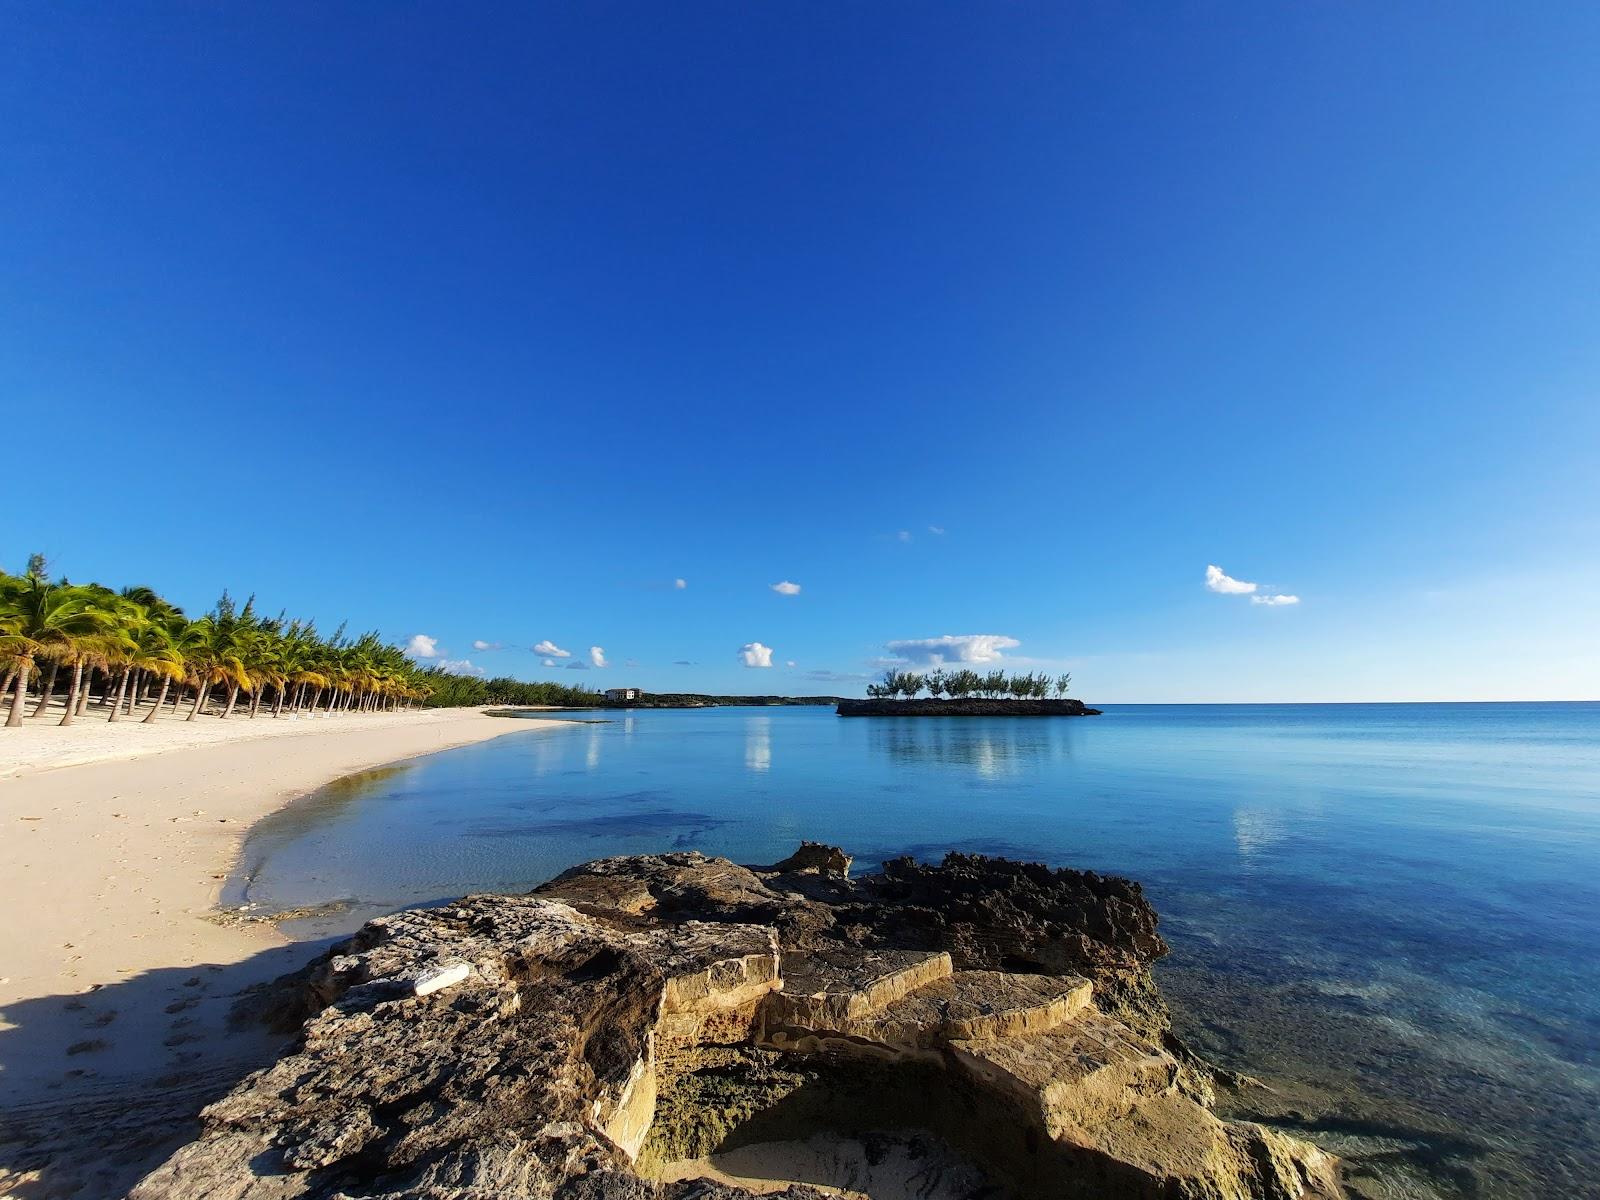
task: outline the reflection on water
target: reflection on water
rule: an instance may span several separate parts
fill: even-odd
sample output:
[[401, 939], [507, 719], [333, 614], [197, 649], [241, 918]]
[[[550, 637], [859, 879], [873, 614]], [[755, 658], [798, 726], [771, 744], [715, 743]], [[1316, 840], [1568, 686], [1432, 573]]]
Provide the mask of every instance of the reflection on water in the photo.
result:
[[343, 781], [265, 821], [251, 835], [235, 892], [274, 912], [356, 897], [348, 915], [326, 917], [312, 928], [330, 933], [384, 910], [477, 890], [522, 891], [583, 859], [691, 847], [749, 862], [776, 862], [804, 836], [846, 845], [864, 866], [904, 852], [928, 859], [958, 848], [1132, 875], [1146, 884], [1175, 952], [1160, 970], [1186, 1033], [1227, 1065], [1270, 1080], [1277, 1092], [1256, 1094], [1257, 1115], [1309, 1134], [1355, 1161], [1360, 1196], [1531, 1197], [1586, 1194], [1600, 1165], [1600, 705], [1127, 707], [1091, 719], [840, 719], [821, 709], [641, 712], [602, 724], [525, 732]]
[[933, 721], [927, 718], [888, 718], [866, 720], [869, 749], [898, 762], [969, 767], [988, 780], [1020, 775], [1040, 763], [1071, 756], [1072, 736], [1056, 722], [1045, 719], [975, 718]]
[[1232, 818], [1234, 837], [1242, 869], [1249, 870], [1254, 860], [1270, 852], [1274, 846], [1290, 837], [1288, 823], [1280, 813], [1256, 808], [1240, 807], [1233, 811]]
[[771, 731], [771, 716], [759, 716], [747, 718], [745, 736], [745, 767], [753, 771], [769, 771], [772, 764]]

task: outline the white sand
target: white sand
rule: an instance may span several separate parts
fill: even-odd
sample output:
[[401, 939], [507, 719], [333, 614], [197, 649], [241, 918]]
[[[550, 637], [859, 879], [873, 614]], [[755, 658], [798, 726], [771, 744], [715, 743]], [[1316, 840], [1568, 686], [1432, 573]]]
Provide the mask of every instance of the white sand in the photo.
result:
[[0, 1196], [118, 1195], [162, 1146], [149, 1135], [152, 1122], [184, 1133], [183, 1118], [271, 1052], [260, 1033], [228, 1033], [226, 1015], [240, 989], [295, 968], [318, 947], [288, 944], [270, 925], [220, 925], [212, 919], [220, 889], [250, 824], [289, 801], [339, 777], [395, 761], [504, 735], [547, 736], [563, 722], [489, 717], [477, 710], [434, 711], [293, 721], [268, 717], [161, 721], [147, 727], [87, 718], [66, 729], [40, 723], [0, 732], [0, 1096]]
[[[0, 729], [0, 783], [7, 777], [47, 769], [98, 762], [121, 761], [182, 749], [262, 738], [295, 737], [312, 730], [408, 728], [481, 716], [483, 710], [429, 710], [400, 713], [281, 716], [275, 719], [265, 710], [252, 719], [243, 705], [227, 720], [208, 713], [187, 721], [190, 703], [182, 700], [175, 713], [170, 703], [163, 706], [156, 722], [143, 723], [152, 706], [145, 704], [115, 723], [107, 720], [108, 710], [93, 700], [71, 726], [59, 726], [65, 700], [58, 694], [47, 712], [36, 718], [29, 715], [21, 727]], [[10, 708], [9, 700], [0, 709], [0, 723]], [[32, 714], [34, 699], [30, 699], [26, 712]]]
[[851, 1200], [961, 1200], [997, 1193], [980, 1169], [936, 1136], [915, 1129], [874, 1131], [858, 1136], [828, 1132], [816, 1133], [802, 1140], [748, 1144], [703, 1158], [659, 1165], [653, 1176], [663, 1182], [703, 1179], [741, 1187], [764, 1195], [799, 1183]]

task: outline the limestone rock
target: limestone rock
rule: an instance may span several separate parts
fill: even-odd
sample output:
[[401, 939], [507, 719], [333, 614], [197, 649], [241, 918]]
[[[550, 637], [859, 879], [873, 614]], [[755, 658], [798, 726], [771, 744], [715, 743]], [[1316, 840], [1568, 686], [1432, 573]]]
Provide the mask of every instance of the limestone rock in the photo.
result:
[[[691, 853], [606, 859], [572, 870], [529, 896], [479, 896], [381, 918], [277, 987], [271, 1013], [298, 1034], [285, 1056], [205, 1111], [203, 1132], [137, 1186], [132, 1200], [400, 1200], [600, 1200], [729, 1200], [750, 1195], [733, 1177], [698, 1178], [696, 1162], [829, 1161], [860, 1177], [859, 1154], [772, 1151], [890, 1137], [923, 1150], [874, 1160], [873, 1187], [887, 1187], [885, 1162], [959, 1162], [984, 1174], [986, 1196], [1271, 1200], [1338, 1196], [1334, 1160], [1308, 1145], [1255, 1126], [1219, 1121], [1166, 1041], [1165, 1014], [1147, 967], [1165, 948], [1136, 883], [957, 854], [935, 868], [903, 860], [853, 882], [822, 847], [759, 870]], [[821, 1194], [792, 1183], [794, 1200]]]
[[798, 850], [792, 855], [773, 866], [770, 870], [777, 873], [800, 871], [810, 871], [847, 876], [854, 859], [839, 848], [816, 842], [802, 841]]

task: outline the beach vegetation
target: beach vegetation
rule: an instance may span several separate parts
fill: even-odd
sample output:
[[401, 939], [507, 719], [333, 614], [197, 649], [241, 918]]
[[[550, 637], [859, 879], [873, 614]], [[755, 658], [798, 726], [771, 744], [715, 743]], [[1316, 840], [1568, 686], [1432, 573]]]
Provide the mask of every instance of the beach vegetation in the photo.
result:
[[1065, 698], [1070, 688], [1071, 675], [1067, 673], [1055, 678], [1043, 673], [1009, 674], [998, 668], [981, 675], [969, 669], [947, 670], [940, 668], [925, 675], [890, 667], [878, 682], [866, 685], [867, 696], [873, 699], [913, 699], [924, 690], [935, 700], [946, 694], [955, 701], [969, 697], [1027, 699]]
[[254, 717], [265, 709], [275, 718], [398, 711], [411, 708], [504, 705], [598, 707], [603, 697], [592, 689], [503, 677], [487, 679], [417, 662], [374, 631], [348, 637], [343, 625], [324, 638], [309, 620], [262, 616], [252, 595], [241, 607], [226, 590], [209, 611], [193, 619], [146, 585], [114, 589], [51, 578], [42, 557], [34, 555], [21, 575], [0, 574], [0, 697], [6, 708], [5, 727], [18, 728], [29, 717], [53, 716], [59, 686], [67, 689], [58, 723], [66, 726], [87, 715], [91, 703], [113, 723], [147, 706], [142, 724], [186, 708], [184, 719]]

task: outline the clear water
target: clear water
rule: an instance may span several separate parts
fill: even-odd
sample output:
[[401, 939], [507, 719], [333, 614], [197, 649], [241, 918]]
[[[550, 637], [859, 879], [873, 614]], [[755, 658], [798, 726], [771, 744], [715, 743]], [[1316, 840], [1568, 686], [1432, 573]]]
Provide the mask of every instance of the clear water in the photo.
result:
[[300, 932], [350, 928], [372, 913], [475, 891], [524, 890], [587, 858], [688, 847], [748, 862], [773, 862], [806, 838], [843, 844], [863, 865], [904, 853], [933, 859], [956, 847], [1128, 875], [1145, 883], [1174, 951], [1159, 972], [1185, 1034], [1213, 1059], [1266, 1080], [1224, 1104], [1310, 1136], [1351, 1160], [1355, 1192], [1375, 1196], [1600, 1195], [1600, 704], [1117, 706], [1095, 719], [837, 719], [829, 709], [725, 709], [604, 714], [606, 722], [521, 733], [341, 782], [267, 820], [252, 834], [233, 896], [273, 911], [327, 905]]

